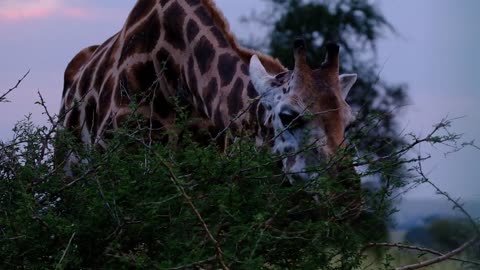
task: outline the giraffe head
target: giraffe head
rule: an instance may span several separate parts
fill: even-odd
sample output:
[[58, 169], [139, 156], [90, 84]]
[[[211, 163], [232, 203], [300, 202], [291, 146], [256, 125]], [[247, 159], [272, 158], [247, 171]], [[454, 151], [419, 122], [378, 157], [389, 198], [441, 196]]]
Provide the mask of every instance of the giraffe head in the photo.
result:
[[357, 78], [356, 74], [339, 75], [339, 47], [335, 44], [327, 44], [327, 55], [323, 64], [317, 69], [311, 69], [307, 63], [306, 48], [304, 41], [299, 39], [294, 42], [294, 51], [295, 65], [293, 70], [277, 74], [269, 74], [256, 55], [252, 56], [249, 69], [252, 82], [255, 88], [261, 97], [261, 101], [266, 109], [274, 131], [274, 142], [273, 151], [284, 156], [283, 161], [283, 170], [289, 177], [290, 182], [297, 180], [308, 181], [320, 175], [313, 168], [329, 160], [344, 143], [344, 130], [352, 119], [351, 110], [345, 99], [347, 95]]

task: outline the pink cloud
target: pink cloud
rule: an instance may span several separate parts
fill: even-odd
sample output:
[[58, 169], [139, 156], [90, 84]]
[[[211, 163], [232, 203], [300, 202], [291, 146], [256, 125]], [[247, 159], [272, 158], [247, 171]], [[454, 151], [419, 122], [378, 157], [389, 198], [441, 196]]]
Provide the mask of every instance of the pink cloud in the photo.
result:
[[89, 9], [78, 7], [72, 7], [57, 0], [39, 0], [32, 2], [8, 2], [2, 6], [0, 3], [0, 21], [14, 22], [32, 20], [46, 19], [52, 17], [79, 18], [83, 19], [85, 18], [93, 18], [93, 14]]
[[83, 18], [91, 18], [93, 17], [93, 13], [89, 10], [84, 8], [74, 7], [67, 7], [62, 10], [63, 15], [68, 16], [66, 17]]
[[17, 9], [12, 9], [0, 10], [0, 21], [20, 21], [30, 19], [36, 19], [48, 17], [50, 15], [51, 15], [53, 10], [47, 7], [35, 7], [37, 8]]

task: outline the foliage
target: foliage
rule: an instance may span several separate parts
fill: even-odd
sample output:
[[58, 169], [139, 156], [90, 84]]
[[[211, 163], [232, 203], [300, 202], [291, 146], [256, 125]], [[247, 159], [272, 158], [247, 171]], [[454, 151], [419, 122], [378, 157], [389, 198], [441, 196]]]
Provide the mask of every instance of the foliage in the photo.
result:
[[[28, 119], [17, 126], [17, 138], [28, 138], [26, 147], [16, 147], [2, 151], [20, 158], [2, 172], [0, 183], [2, 216], [0, 220], [1, 238], [0, 257], [6, 267], [48, 268], [52, 267], [87, 268], [125, 268], [131, 266], [142, 268], [170, 268], [199, 261], [214, 263], [215, 251], [198, 219], [189, 207], [179, 190], [178, 185], [184, 189], [223, 250], [224, 258], [233, 266], [248, 269], [259, 269], [267, 263], [273, 266], [305, 268], [309, 265], [318, 265], [330, 269], [351, 268], [359, 263], [360, 256], [354, 254], [361, 240], [348, 223], [340, 224], [328, 219], [322, 219], [301, 212], [319, 207], [296, 187], [283, 184], [274, 158], [266, 150], [254, 148], [251, 142], [240, 140], [229, 147], [227, 155], [219, 155], [215, 145], [202, 146], [191, 141], [185, 133], [181, 149], [160, 145], [140, 147], [134, 152], [130, 148], [135, 139], [127, 130], [118, 130], [107, 151], [83, 151], [81, 159], [89, 161], [75, 168], [76, 179], [65, 178], [62, 171], [51, 166], [53, 160], [40, 157], [41, 141], [34, 134], [42, 134], [43, 127], [33, 127]], [[338, 267], [329, 267], [333, 260], [338, 260]], [[337, 254], [346, 254], [339, 259]], [[32, 161], [44, 160], [40, 164]]]
[[[14, 141], [0, 143], [0, 158], [4, 161], [0, 167], [0, 259], [3, 268], [51, 269], [64, 268], [123, 269], [127, 268], [186, 269], [203, 266], [220, 267], [224, 265], [234, 269], [355, 269], [365, 261], [363, 249], [366, 242], [383, 240], [378, 226], [393, 213], [388, 198], [393, 186], [375, 192], [362, 194], [363, 200], [375, 203], [359, 204], [359, 192], [325, 176], [304, 185], [290, 186], [276, 165], [281, 157], [272, 155], [268, 149], [255, 147], [250, 138], [237, 138], [220, 155], [216, 144], [202, 145], [195, 142], [187, 130], [183, 131], [178, 145], [149, 144], [145, 142], [148, 130], [123, 128], [116, 131], [106, 150], [79, 146], [68, 132], [62, 131], [56, 135], [55, 147], [73, 150], [81, 162], [74, 167], [74, 178], [66, 176], [60, 166], [54, 166], [52, 127], [36, 126], [28, 118], [19, 122], [14, 129]], [[386, 158], [376, 159], [366, 155], [353, 158], [354, 165], [375, 163], [374, 170], [367, 170], [361, 175], [388, 174], [396, 164], [409, 164], [423, 159], [406, 159], [408, 147]], [[341, 165], [344, 155], [351, 155], [353, 143], [332, 159], [331, 163], [323, 166]], [[409, 147], [421, 142], [444, 142], [450, 138], [434, 135], [427, 138], [416, 138]], [[359, 207], [364, 214], [375, 218], [356, 218], [354, 214]], [[178, 129], [182, 129], [188, 119], [186, 115], [178, 124]], [[362, 138], [358, 135], [351, 138], [352, 142]], [[133, 121], [139, 121], [138, 117], [132, 116]], [[325, 167], [316, 168], [325, 172]], [[373, 129], [366, 126], [362, 130]]]

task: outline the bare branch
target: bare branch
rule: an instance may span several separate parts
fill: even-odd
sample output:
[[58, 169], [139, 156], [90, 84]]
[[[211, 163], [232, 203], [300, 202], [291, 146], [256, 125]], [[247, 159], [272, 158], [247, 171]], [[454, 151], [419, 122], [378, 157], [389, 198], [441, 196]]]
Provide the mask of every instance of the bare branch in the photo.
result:
[[40, 91], [37, 91], [37, 93], [40, 99], [40, 101], [37, 101], [36, 104], [38, 104], [42, 107], [44, 111], [43, 114], [46, 114], [48, 118], [50, 124], [54, 125], [56, 121], [55, 121], [53, 116], [50, 113], [46, 105], [46, 103]]
[[44, 138], [42, 141], [42, 146], [40, 152], [40, 158], [38, 162], [40, 163], [43, 158], [45, 157], [46, 151], [52, 138], [56, 131], [59, 123], [58, 119], [57, 122], [55, 119], [50, 113], [46, 105], [46, 103], [40, 91], [37, 91], [40, 100], [35, 103], [38, 104], [43, 108], [43, 114], [47, 115], [49, 123], [51, 124], [51, 127], [47, 130], [49, 131], [44, 133]]
[[30, 70], [29, 70], [22, 76], [24, 77], [20, 78], [14, 86], [6, 91], [5, 93], [0, 96], [0, 103], [3, 102], [8, 102], [8, 100], [6, 100], [6, 96], [12, 92], [13, 90], [17, 89], [19, 85], [20, 85], [30, 72]]
[[427, 177], [423, 171], [422, 165], [420, 161], [419, 164], [417, 168], [416, 168], [418, 173], [419, 173], [422, 178], [422, 182], [430, 184], [436, 191], [437, 193], [438, 194], [443, 196], [454, 205], [454, 208], [459, 209], [468, 219], [474, 229], [476, 233], [476, 237], [479, 238], [480, 236], [480, 229], [474, 218], [466, 211], [462, 204], [460, 204], [458, 200], [453, 199], [448, 193], [440, 189], [437, 185], [427, 178]]

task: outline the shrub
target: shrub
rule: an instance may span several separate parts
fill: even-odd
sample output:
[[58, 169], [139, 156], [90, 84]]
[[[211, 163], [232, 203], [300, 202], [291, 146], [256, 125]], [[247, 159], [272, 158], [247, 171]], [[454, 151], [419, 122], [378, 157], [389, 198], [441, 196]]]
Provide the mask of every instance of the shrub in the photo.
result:
[[[221, 154], [214, 142], [204, 145], [195, 142], [188, 131], [184, 129], [177, 145], [149, 144], [144, 141], [146, 130], [124, 128], [115, 131], [107, 149], [98, 149], [78, 144], [66, 130], [57, 133], [55, 121], [51, 127], [36, 126], [28, 117], [14, 126], [14, 140], [0, 143], [0, 259], [3, 268], [49, 269], [62, 268], [124, 269], [128, 268], [187, 269], [198, 267], [245, 269], [282, 269], [287, 268], [310, 269], [352, 269], [360, 266], [365, 259], [363, 251], [367, 242], [384, 240], [386, 230], [384, 225], [394, 211], [391, 201], [393, 191], [406, 183], [403, 177], [412, 177], [407, 173], [398, 175], [398, 165], [420, 162], [425, 158], [407, 158], [406, 153], [414, 146], [422, 142], [437, 143], [455, 140], [451, 133], [443, 136], [435, 134], [439, 129], [449, 127], [446, 121], [426, 138], [416, 138], [397, 152], [381, 158], [367, 153], [353, 159], [355, 165], [372, 164], [361, 176], [381, 175], [387, 180], [381, 188], [368, 192], [363, 192], [325, 176], [303, 185], [290, 186], [276, 164], [282, 157], [272, 155], [269, 149], [255, 146], [250, 138], [236, 138]], [[66, 176], [61, 166], [55, 166], [54, 143], [58, 153], [72, 151], [81, 161], [73, 167], [73, 177]], [[356, 140], [361, 140], [362, 133], [351, 135], [351, 144], [331, 159], [335, 166], [342, 166], [345, 155], [351, 156]], [[352, 208], [360, 208], [362, 214], [358, 217], [352, 214]], [[180, 127], [185, 126], [185, 118], [178, 123]], [[358, 130], [368, 130], [372, 127], [367, 126]], [[359, 203], [360, 194], [365, 204]], [[324, 166], [317, 170], [326, 171]]]

